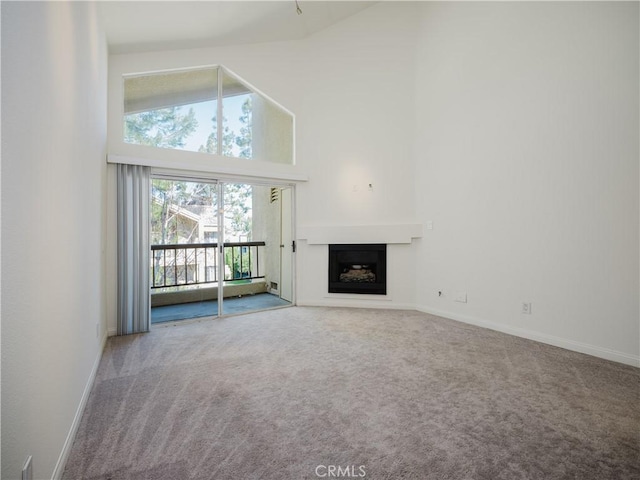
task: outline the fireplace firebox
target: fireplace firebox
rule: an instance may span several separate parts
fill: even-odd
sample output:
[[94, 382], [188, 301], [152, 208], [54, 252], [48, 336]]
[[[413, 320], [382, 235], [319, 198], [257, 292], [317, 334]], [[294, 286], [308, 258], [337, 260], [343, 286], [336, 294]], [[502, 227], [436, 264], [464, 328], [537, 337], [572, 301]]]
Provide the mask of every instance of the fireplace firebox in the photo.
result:
[[344, 293], [365, 294], [386, 295], [386, 244], [330, 244], [329, 249], [329, 293]]

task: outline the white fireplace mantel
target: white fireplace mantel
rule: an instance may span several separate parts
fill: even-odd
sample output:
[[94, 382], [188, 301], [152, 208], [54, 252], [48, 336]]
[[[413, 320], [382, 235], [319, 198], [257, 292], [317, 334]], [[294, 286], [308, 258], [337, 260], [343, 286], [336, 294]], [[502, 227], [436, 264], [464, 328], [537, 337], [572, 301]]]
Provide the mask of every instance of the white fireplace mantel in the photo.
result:
[[423, 235], [423, 224], [387, 224], [383, 225], [360, 225], [340, 226], [336, 225], [326, 226], [299, 226], [297, 230], [297, 239], [304, 240], [309, 244], [345, 244], [356, 243], [360, 244], [371, 243], [398, 244], [410, 244], [414, 238], [421, 238]]

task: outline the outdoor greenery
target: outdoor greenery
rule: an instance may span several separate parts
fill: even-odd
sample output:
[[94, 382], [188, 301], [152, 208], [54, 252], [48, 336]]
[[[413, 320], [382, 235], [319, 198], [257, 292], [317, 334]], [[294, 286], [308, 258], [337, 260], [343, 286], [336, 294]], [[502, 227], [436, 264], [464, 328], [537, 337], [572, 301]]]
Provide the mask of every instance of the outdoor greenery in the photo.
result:
[[193, 107], [186, 114], [182, 114], [182, 107], [172, 107], [127, 115], [125, 116], [124, 141], [130, 143], [165, 148], [177, 148], [184, 147], [186, 138], [194, 132], [198, 125]]
[[[200, 243], [206, 240], [199, 237], [200, 231], [198, 221], [189, 218], [199, 216], [215, 224], [217, 207], [221, 204], [216, 184], [173, 180], [154, 179], [152, 183], [151, 222], [151, 244]], [[198, 123], [192, 108], [185, 112], [183, 107], [172, 107], [125, 116], [125, 142], [164, 148], [180, 148], [185, 146], [187, 138], [197, 130]], [[251, 240], [252, 186], [245, 184], [224, 184], [224, 210], [225, 240], [230, 241]], [[223, 119], [222, 153], [226, 156], [238, 156], [242, 158], [251, 158], [251, 123], [252, 119], [251, 96], [242, 103], [242, 114], [239, 119], [241, 127], [238, 133], [231, 132], [226, 118]], [[241, 248], [236, 248], [233, 262], [229, 248], [225, 253], [225, 262], [235, 276], [242, 275], [241, 271], [248, 269], [248, 260], [243, 256]], [[205, 144], [200, 146], [198, 151], [215, 154], [217, 150], [217, 117], [211, 119], [214, 129], [208, 137]], [[241, 255], [244, 268], [240, 266]]]
[[[223, 156], [235, 156], [248, 159], [252, 158], [252, 104], [251, 97], [249, 94], [242, 105], [242, 114], [239, 118], [241, 125], [240, 131], [237, 135], [230, 129], [227, 118], [223, 116], [223, 124], [222, 147], [221, 151]], [[201, 145], [197, 151], [212, 154], [216, 154], [217, 150], [217, 116], [212, 117], [213, 127], [213, 131], [208, 137], [205, 145]], [[234, 155], [236, 147], [239, 148], [238, 154]]]

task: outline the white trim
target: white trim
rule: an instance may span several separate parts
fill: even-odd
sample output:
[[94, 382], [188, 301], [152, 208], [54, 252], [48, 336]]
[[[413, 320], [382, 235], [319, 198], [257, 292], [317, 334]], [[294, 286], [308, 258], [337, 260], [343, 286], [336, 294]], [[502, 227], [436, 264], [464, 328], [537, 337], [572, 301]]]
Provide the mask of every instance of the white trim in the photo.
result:
[[346, 300], [365, 301], [377, 301], [375, 302], [385, 301], [389, 302], [393, 300], [391, 296], [386, 294], [385, 295], [365, 294], [334, 293], [326, 293], [323, 298], [328, 299]]
[[223, 95], [224, 70], [219, 66], [217, 69], [217, 88], [216, 111], [216, 155], [222, 155], [222, 151], [224, 140], [223, 141], [224, 133], [224, 119], [223, 104], [224, 100]]
[[411, 304], [403, 304], [371, 301], [370, 299], [356, 300], [349, 298], [342, 299], [338, 298], [329, 298], [325, 297], [325, 299], [307, 300], [299, 300], [296, 304], [297, 306], [306, 307], [325, 307], [348, 308], [363, 308], [372, 309], [395, 310], [416, 310], [415, 305]]
[[[198, 173], [232, 177], [238, 179], [256, 179], [295, 182], [307, 182], [309, 177], [292, 165], [277, 164], [258, 160], [231, 158], [197, 152], [176, 151], [168, 149], [159, 149], [137, 145], [128, 145], [137, 151], [135, 155], [129, 155], [107, 154], [107, 163], [116, 164], [140, 165], [154, 168], [172, 170], [178, 172], [188, 172], [192, 176]], [[176, 160], [176, 156], [181, 156], [180, 161]], [[154, 153], [147, 150], [153, 149]]]
[[[224, 312], [225, 268], [226, 268], [225, 259], [224, 246], [226, 241], [225, 236], [225, 195], [224, 191], [225, 183], [218, 183], [217, 188], [217, 197], [218, 201], [217, 208], [217, 217], [216, 221], [218, 230], [218, 246], [216, 254], [217, 270], [218, 287], [217, 290], [217, 318], [223, 317]], [[234, 268], [233, 261], [231, 267]]]
[[260, 89], [256, 87], [245, 79], [237, 74], [233, 71], [221, 64], [220, 67], [226, 75], [232, 78], [241, 83], [254, 93], [258, 94], [263, 97], [267, 100], [272, 103], [278, 108], [287, 114], [291, 116], [294, 120], [294, 126], [295, 124], [295, 114], [290, 110], [277, 101], [272, 97], [266, 94]]
[[298, 182], [268, 178], [254, 177], [240, 177], [236, 175], [232, 176], [212, 173], [187, 171], [172, 169], [156, 168], [152, 168], [151, 173], [151, 177], [156, 179], [185, 181], [192, 182], [207, 182], [211, 184], [226, 183], [248, 183], [255, 186], [279, 187], [283, 188], [294, 187]]
[[52, 475], [52, 480], [59, 480], [64, 472], [69, 455], [72, 447], [90, 394], [95, 380], [100, 362], [103, 354], [107, 339], [107, 333], [106, 330], [101, 339], [101, 345], [95, 360], [90, 374], [86, 384], [72, 423]]
[[589, 355], [600, 358], [617, 362], [636, 367], [640, 367], [640, 356], [636, 355], [631, 355], [621, 352], [612, 350], [605, 348], [533, 331], [488, 321], [474, 317], [436, 309], [426, 306], [415, 306], [416, 310], [426, 313], [469, 324], [536, 341], [542, 343]]
[[[295, 167], [297, 162], [296, 137], [296, 115], [286, 107], [222, 64], [205, 64], [198, 66], [190, 66], [166, 68], [153, 68], [146, 72], [138, 71], [130, 72], [120, 66], [110, 69], [108, 82], [109, 92], [108, 117], [107, 121], [109, 130], [108, 141], [108, 150], [114, 153], [118, 156], [122, 156], [162, 162], [167, 159], [167, 154], [162, 150], [168, 150], [173, 157], [171, 161], [173, 165], [163, 165], [144, 163], [129, 163], [135, 165], [175, 167], [176, 163], [182, 166], [185, 170], [212, 171], [208, 169], [193, 168], [185, 154], [193, 153], [204, 155], [199, 152], [191, 152], [175, 149], [168, 149], [129, 144], [124, 141], [124, 120], [125, 115], [124, 102], [125, 93], [124, 85], [125, 79], [145, 76], [187, 72], [208, 69], [216, 69], [218, 74], [217, 99], [223, 99], [223, 79], [225, 75], [237, 81], [246, 87], [253, 93], [263, 98], [281, 111], [290, 116], [292, 120], [291, 139], [291, 146], [292, 150], [290, 164], [275, 163], [263, 158], [259, 159], [255, 158], [250, 161], [272, 165], [276, 170], [280, 167]], [[238, 176], [251, 176], [246, 173], [256, 171], [255, 162], [244, 168], [234, 167], [232, 171], [214, 170], [218, 172]], [[223, 136], [223, 107], [221, 101], [217, 101], [217, 131], [219, 136]], [[151, 155], [138, 153], [137, 147], [150, 148], [154, 151]], [[297, 174], [296, 178], [283, 178], [289, 180], [306, 181], [306, 176]], [[264, 174], [261, 171], [260, 177], [271, 178], [281, 178], [268, 173]], [[212, 157], [227, 158], [219, 155], [203, 154], [209, 157], [209, 164]], [[218, 153], [222, 147], [221, 138], [218, 138]], [[108, 163], [124, 163], [116, 161], [108, 159]], [[234, 157], [234, 160], [247, 160], [239, 159]], [[261, 166], [256, 169], [262, 170]]]
[[[275, 100], [270, 96], [266, 94], [261, 90], [255, 87], [255, 86], [226, 67], [220, 65], [220, 69], [226, 74], [248, 87], [252, 92], [261, 96], [269, 102], [273, 104], [282, 111], [292, 117], [292, 136], [291, 140], [292, 150], [292, 157], [291, 159], [292, 165], [296, 165], [296, 125], [297, 123], [295, 114], [290, 110], [285, 107], [279, 102]], [[222, 133], [222, 126], [218, 126], [218, 131]], [[218, 145], [222, 145], [221, 140]]]
[[218, 64], [200, 64], [202, 65], [180, 67], [174, 68], [169, 68], [161, 69], [150, 71], [144, 71], [128, 73], [122, 73], [121, 76], [123, 78], [132, 78], [151, 75], [156, 74], [165, 74], [186, 72], [207, 69], [216, 69], [221, 66]]
[[213, 174], [202, 174], [190, 172], [173, 171], [164, 169], [151, 168], [151, 179], [172, 180], [189, 182], [200, 183], [208, 183], [212, 185], [217, 185], [219, 182], [219, 178]]
[[423, 224], [383, 224], [379, 225], [341, 225], [319, 226], [303, 226], [298, 228], [298, 239], [305, 239], [309, 245], [340, 244], [358, 243], [365, 244], [377, 243], [396, 244], [411, 244], [413, 238], [421, 238], [423, 235]]

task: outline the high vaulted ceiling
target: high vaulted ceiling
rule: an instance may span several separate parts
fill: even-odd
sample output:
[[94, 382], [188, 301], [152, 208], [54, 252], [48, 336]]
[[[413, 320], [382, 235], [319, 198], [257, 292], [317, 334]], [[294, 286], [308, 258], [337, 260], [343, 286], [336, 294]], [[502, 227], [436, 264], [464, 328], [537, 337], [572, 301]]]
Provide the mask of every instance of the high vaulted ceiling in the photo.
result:
[[111, 53], [124, 53], [241, 44], [300, 39], [323, 29], [376, 3], [369, 1], [315, 1], [297, 0], [303, 14], [297, 15], [295, 0], [279, 1], [202, 1], [174, 0], [170, 1], [110, 1], [98, 2], [99, 11], [106, 31]]

